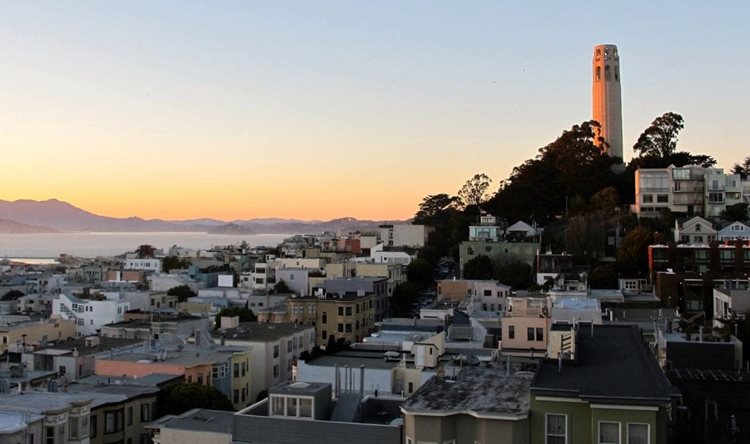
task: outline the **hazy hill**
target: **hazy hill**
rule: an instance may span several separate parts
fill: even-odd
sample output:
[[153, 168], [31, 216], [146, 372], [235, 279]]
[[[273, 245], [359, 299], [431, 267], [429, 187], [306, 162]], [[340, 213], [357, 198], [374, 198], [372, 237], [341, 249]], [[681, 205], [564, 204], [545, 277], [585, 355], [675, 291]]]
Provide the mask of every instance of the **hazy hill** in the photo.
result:
[[264, 234], [287, 233], [317, 233], [325, 231], [345, 231], [370, 229], [385, 223], [403, 223], [403, 221], [383, 221], [359, 220], [352, 218], [341, 218], [328, 221], [308, 221], [291, 219], [269, 218], [227, 221], [205, 218], [173, 221], [157, 219], [146, 220], [138, 217], [118, 218], [97, 215], [54, 198], [44, 201], [24, 200], [10, 201], [0, 200], [0, 219], [19, 224], [42, 230], [37, 232], [61, 231], [128, 232], [177, 232], [181, 231], [208, 232], [219, 234], [245, 234], [260, 233]]
[[0, 233], [26, 234], [33, 233], [46, 233], [57, 232], [57, 230], [45, 227], [33, 225], [23, 224], [12, 220], [0, 219]]

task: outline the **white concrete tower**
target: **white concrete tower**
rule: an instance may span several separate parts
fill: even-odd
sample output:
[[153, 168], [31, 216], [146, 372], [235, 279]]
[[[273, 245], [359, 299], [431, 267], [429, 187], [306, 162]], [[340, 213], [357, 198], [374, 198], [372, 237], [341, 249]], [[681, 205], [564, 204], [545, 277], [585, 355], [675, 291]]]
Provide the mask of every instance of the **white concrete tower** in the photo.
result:
[[[609, 145], [605, 152], [610, 156], [623, 158], [622, 113], [621, 107], [620, 64], [618, 51], [616, 45], [599, 45], [594, 47], [593, 68], [593, 87], [592, 91], [593, 119], [601, 124], [601, 136]], [[602, 150], [606, 149], [602, 146]]]

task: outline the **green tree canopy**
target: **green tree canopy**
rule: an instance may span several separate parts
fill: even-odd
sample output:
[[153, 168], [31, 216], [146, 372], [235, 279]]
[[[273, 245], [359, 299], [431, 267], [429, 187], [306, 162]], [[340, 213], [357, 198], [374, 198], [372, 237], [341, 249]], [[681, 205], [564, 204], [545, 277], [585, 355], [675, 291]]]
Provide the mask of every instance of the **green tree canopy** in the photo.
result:
[[239, 322], [254, 322], [258, 319], [254, 312], [250, 309], [246, 307], [234, 307], [230, 307], [223, 309], [216, 314], [215, 319], [215, 328], [220, 328], [221, 322], [221, 317], [230, 317], [239, 316]]
[[277, 282], [274, 287], [274, 293], [279, 294], [292, 292], [292, 291], [283, 279]]
[[652, 231], [644, 226], [641, 225], [627, 232], [621, 243], [617, 253], [618, 262], [623, 270], [648, 272], [648, 246], [652, 244], [654, 236]]
[[167, 292], [167, 295], [178, 296], [178, 302], [185, 302], [188, 298], [196, 296], [196, 294], [189, 286], [185, 285], [181, 285], [169, 289]]
[[190, 409], [199, 408], [227, 411], [234, 411], [234, 407], [228, 398], [222, 393], [213, 387], [201, 384], [184, 382], [170, 387], [163, 392], [161, 402], [161, 415], [179, 415]]
[[619, 277], [616, 264], [607, 264], [592, 269], [588, 277], [588, 283], [592, 289], [617, 289], [619, 285], [618, 281]]
[[410, 315], [409, 311], [411, 307], [418, 299], [417, 286], [410, 282], [404, 282], [395, 287], [391, 300], [391, 315], [395, 317], [404, 317]]
[[491, 258], [485, 255], [478, 255], [465, 263], [462, 272], [463, 279], [489, 280], [494, 278], [495, 274], [495, 265]]
[[414, 224], [422, 224], [436, 226], [445, 225], [448, 221], [450, 213], [456, 209], [460, 202], [459, 198], [455, 196], [451, 196], [444, 193], [426, 196], [419, 205], [419, 209], [415, 215], [413, 221]]
[[726, 222], [744, 221], [748, 220], [748, 203], [739, 203], [727, 207], [722, 213], [721, 216]]
[[750, 177], [750, 156], [748, 156], [740, 163], [735, 164], [732, 170], [732, 174], [739, 174], [744, 181]]
[[684, 120], [679, 114], [668, 112], [653, 121], [650, 126], [643, 131], [633, 148], [638, 155], [631, 163], [635, 166], [643, 168], [664, 168], [670, 165], [683, 166], [693, 164], [708, 167], [715, 165], [716, 161], [712, 156], [700, 154], [695, 155], [684, 151], [677, 151], [678, 134], [684, 127]]
[[566, 131], [552, 143], [540, 149], [537, 156], [514, 168], [509, 178], [501, 183], [498, 192], [483, 207], [495, 215], [502, 215], [510, 221], [521, 220], [533, 220], [546, 224], [565, 213], [566, 202], [577, 197], [583, 202], [588, 202], [595, 193], [607, 187], [614, 187], [621, 196], [625, 191], [625, 186], [614, 170], [615, 165], [619, 165], [620, 160], [604, 155], [595, 144], [599, 124], [593, 121], [586, 121]]
[[485, 201], [487, 191], [493, 181], [485, 173], [478, 173], [468, 180], [467, 180], [458, 193], [461, 203], [467, 208], [473, 208], [477, 209], [477, 214], [480, 205]]
[[433, 267], [429, 262], [424, 259], [419, 259], [419, 258], [410, 262], [407, 268], [407, 277], [408, 281], [414, 284], [418, 290], [429, 287], [433, 281]]
[[165, 273], [169, 271], [175, 269], [181, 269], [188, 268], [191, 264], [190, 260], [186, 259], [182, 259], [176, 256], [167, 256], [162, 259], [162, 269]]
[[497, 279], [503, 284], [508, 285], [517, 290], [525, 290], [532, 286], [534, 282], [532, 278], [532, 267], [526, 263], [518, 261], [501, 264], [497, 265]]

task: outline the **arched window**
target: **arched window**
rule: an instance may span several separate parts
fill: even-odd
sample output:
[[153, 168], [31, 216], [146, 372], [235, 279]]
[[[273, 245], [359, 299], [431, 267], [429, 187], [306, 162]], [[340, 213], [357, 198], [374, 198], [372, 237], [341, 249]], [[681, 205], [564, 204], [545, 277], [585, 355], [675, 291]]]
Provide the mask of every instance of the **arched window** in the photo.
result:
[[596, 66], [595, 71], [595, 81], [600, 81], [601, 79], [601, 68], [600, 66]]
[[605, 68], [605, 78], [607, 81], [611, 80], [610, 66], [608, 65], [606, 65]]
[[615, 66], [615, 80], [618, 81], [620, 80], [619, 75], [619, 66]]

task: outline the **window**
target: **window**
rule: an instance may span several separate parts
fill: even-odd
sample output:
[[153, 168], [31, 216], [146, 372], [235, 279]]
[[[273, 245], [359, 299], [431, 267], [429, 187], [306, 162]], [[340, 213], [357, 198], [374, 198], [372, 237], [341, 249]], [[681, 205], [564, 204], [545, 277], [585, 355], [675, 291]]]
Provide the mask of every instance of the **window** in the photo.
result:
[[544, 329], [542, 328], [536, 328], [536, 341], [543, 341], [544, 339]]
[[545, 414], [546, 426], [546, 444], [567, 444], [567, 415], [559, 414]]
[[97, 434], [97, 415], [92, 415], [90, 419], [89, 435], [91, 438], [95, 438]]
[[351, 323], [347, 323], [346, 326], [346, 333], [351, 333], [352, 331], [352, 325]]
[[276, 378], [279, 376], [279, 367], [278, 365], [274, 365], [273, 368], [273, 377]]
[[238, 402], [239, 404], [239, 389], [234, 389], [233, 392], [233, 403], [237, 404]]
[[637, 424], [629, 423], [628, 426], [628, 444], [649, 444], [650, 439], [649, 432], [649, 424]]
[[530, 341], [535, 341], [535, 329], [532, 327], [528, 327], [527, 330], [527, 340]]
[[327, 338], [327, 332], [328, 331], [324, 330], [321, 332], [321, 336], [322, 340], [326, 340]]
[[657, 195], [657, 202], [660, 203], [668, 203], [669, 201], [669, 195], [664, 194], [661, 194]]
[[645, 203], [652, 203], [653, 201], [653, 195], [643, 195], [642, 198], [642, 202]]
[[46, 427], [46, 434], [45, 432], [46, 438], [46, 443], [49, 444], [54, 444], [55, 440], [55, 428], [53, 427]]
[[121, 431], [123, 423], [122, 418], [123, 413], [122, 410], [113, 411], [105, 412], [105, 434], [116, 433]]
[[344, 307], [339, 306], [338, 309], [338, 316], [343, 316], [344, 314]]
[[[239, 363], [234, 363], [233, 366], [233, 376], [234, 378], [238, 378], [240, 375], [240, 367]], [[275, 352], [274, 357], [278, 357], [277, 352]]]
[[278, 358], [279, 356], [279, 345], [274, 345], [274, 351], [273, 356], [274, 358]]
[[322, 317], [321, 322], [324, 324], [328, 323], [327, 322], [327, 312], [322, 312]]
[[312, 399], [299, 398], [299, 417], [305, 417], [312, 418]]
[[508, 339], [515, 339], [515, 326], [511, 325], [508, 330]]
[[346, 316], [351, 316], [352, 314], [352, 307], [346, 307]]
[[343, 333], [344, 329], [343, 327], [343, 323], [339, 323], [338, 326], [338, 331], [339, 333]]
[[127, 425], [132, 425], [133, 423], [133, 407], [131, 406], [127, 408], [127, 413], [126, 417]]
[[142, 422], [151, 421], [150, 406], [149, 404], [141, 404], [140, 420]]
[[284, 398], [280, 397], [272, 397], [272, 415], [283, 416], [284, 414]]
[[599, 444], [620, 444], [620, 422], [599, 422], [599, 438], [598, 440]]
[[288, 340], [287, 343], [287, 352], [290, 353], [292, 352], [292, 347], [293, 343], [292, 340]]
[[287, 406], [286, 411], [286, 416], [297, 416], [297, 398], [287, 398], [286, 401]]
[[71, 416], [69, 419], [69, 429], [70, 439], [73, 440], [77, 440], [79, 437], [79, 417], [75, 417]]

